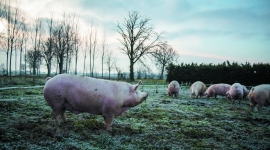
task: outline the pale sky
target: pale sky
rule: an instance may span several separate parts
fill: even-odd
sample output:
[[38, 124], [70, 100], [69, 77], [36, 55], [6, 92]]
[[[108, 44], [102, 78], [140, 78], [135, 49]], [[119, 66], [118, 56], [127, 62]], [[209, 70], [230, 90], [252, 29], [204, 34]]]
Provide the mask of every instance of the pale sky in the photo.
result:
[[[180, 54], [179, 63], [212, 63], [216, 64], [226, 61], [242, 63], [248, 62], [255, 63], [261, 62], [270, 63], [270, 0], [106, 0], [36, 0], [20, 0], [20, 7], [31, 19], [37, 16], [44, 17], [50, 17], [52, 13], [54, 17], [60, 16], [65, 12], [71, 12], [75, 13], [82, 26], [81, 29], [85, 28], [86, 24], [93, 20], [95, 26], [107, 32], [107, 38], [111, 48], [120, 53], [116, 48], [122, 45], [115, 39], [119, 36], [116, 30], [117, 22], [122, 23], [124, 19], [128, 17], [128, 12], [137, 11], [143, 16], [151, 18], [150, 24], [154, 27], [156, 32], [165, 32], [164, 37], [164, 41], [166, 41]], [[122, 60], [128, 62], [128, 58], [123, 54], [118, 54], [120, 65]], [[123, 70], [128, 71], [129, 63], [124, 63]]]

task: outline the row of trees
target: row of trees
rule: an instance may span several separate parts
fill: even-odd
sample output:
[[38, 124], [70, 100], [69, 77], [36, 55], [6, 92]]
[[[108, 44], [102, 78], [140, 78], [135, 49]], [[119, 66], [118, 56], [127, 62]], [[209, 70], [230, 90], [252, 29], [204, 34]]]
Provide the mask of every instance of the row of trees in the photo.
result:
[[192, 83], [196, 81], [201, 81], [206, 84], [225, 83], [232, 84], [238, 82], [245, 85], [251, 86], [265, 83], [270, 84], [270, 63], [255, 63], [251, 65], [249, 62], [239, 64], [236, 62], [231, 63], [228, 61], [217, 65], [211, 64], [199, 64], [195, 63], [187, 64], [182, 63], [179, 65], [170, 64], [166, 69], [168, 74], [167, 75], [167, 81], [177, 80], [179, 82], [188, 82]]
[[[30, 68], [33, 75], [37, 75], [38, 70], [40, 70], [41, 64], [45, 62], [48, 72], [47, 76], [51, 76], [52, 63], [55, 64], [58, 73], [68, 73], [73, 68], [76, 75], [77, 73], [77, 66], [79, 54], [79, 50], [84, 56], [84, 74], [86, 74], [86, 64], [85, 62], [88, 56], [90, 64], [89, 74], [93, 75], [96, 57], [97, 59], [97, 31], [93, 26], [93, 22], [90, 26], [88, 34], [84, 36], [80, 33], [78, 21], [74, 14], [63, 13], [62, 18], [63, 19], [57, 20], [52, 17], [43, 19], [39, 17], [37, 17], [29, 22], [24, 19], [28, 16], [23, 16], [24, 13], [20, 11], [19, 6], [13, 7], [10, 5], [10, 1], [0, 1], [0, 16], [2, 24], [4, 24], [5, 28], [4, 32], [1, 32], [1, 38], [0, 42], [2, 51], [6, 52], [6, 74], [11, 77], [14, 53], [15, 51], [15, 68], [17, 65], [17, 53], [21, 54], [19, 59], [20, 63], [20, 75], [24, 65], [24, 71], [26, 74], [26, 68]], [[103, 64], [106, 64], [110, 73], [112, 67], [115, 66], [115, 60], [113, 57], [112, 53], [108, 48], [106, 42], [106, 32], [104, 31], [101, 44], [102, 46], [101, 50], [102, 62], [102, 75], [103, 73]], [[74, 67], [71, 66], [73, 61]], [[27, 64], [27, 67], [23, 64], [23, 60], [25, 65]]]
[[[13, 63], [15, 62], [15, 70], [20, 70], [20, 76], [23, 70], [25, 74], [27, 67], [32, 70], [30, 71], [35, 77], [40, 70], [42, 64], [45, 64], [47, 71], [47, 76], [51, 76], [52, 66], [56, 66], [56, 73], [69, 73], [72, 69], [77, 75], [77, 68], [79, 55], [82, 55], [83, 59], [83, 74], [93, 76], [97, 57], [101, 58], [102, 78], [105, 64], [109, 73], [114, 69], [121, 73], [121, 69], [116, 64], [116, 58], [107, 43], [106, 32], [99, 34], [93, 24], [94, 23], [89, 24], [88, 32], [83, 34], [79, 27], [79, 22], [75, 14], [63, 13], [62, 15], [62, 19], [54, 19], [52, 14], [50, 18], [41, 18], [37, 16], [34, 20], [26, 21], [27, 16], [19, 9], [19, 5], [13, 8], [10, 4], [10, 0], [0, 2], [0, 20], [5, 27], [5, 31], [0, 34], [1, 51], [6, 52], [6, 74], [11, 77]], [[161, 35], [164, 34], [155, 32], [153, 27], [149, 25], [150, 18], [143, 17], [137, 12], [130, 12], [123, 24], [118, 23], [117, 28], [117, 32], [121, 35], [118, 39], [121, 44], [118, 48], [125, 54], [127, 55], [130, 61], [130, 80], [134, 82], [134, 66], [136, 62], [140, 62], [145, 69], [147, 65], [144, 63], [144, 59], [151, 58], [159, 68], [161, 70], [160, 77], [162, 80], [165, 66], [177, 59], [177, 54], [175, 50], [165, 42], [161, 41]], [[19, 58], [20, 68], [18, 69], [17, 67], [18, 53], [20, 57]], [[97, 37], [101, 35], [101, 39]], [[15, 61], [11, 60], [15, 57]]]

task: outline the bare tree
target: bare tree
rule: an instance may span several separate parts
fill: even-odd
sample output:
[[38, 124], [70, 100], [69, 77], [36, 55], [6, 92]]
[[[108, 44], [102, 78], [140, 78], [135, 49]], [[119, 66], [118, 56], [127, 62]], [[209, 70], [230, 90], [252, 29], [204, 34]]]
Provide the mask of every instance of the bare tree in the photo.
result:
[[[22, 26], [21, 30], [19, 43], [20, 53], [20, 78], [22, 75], [22, 70], [26, 68], [27, 67], [22, 65], [24, 64], [22, 64], [23, 58], [23, 52], [26, 56], [25, 50], [27, 41], [27, 34], [28, 36], [27, 32], [28, 34], [27, 30], [28, 31], [25, 23], [23, 23]], [[27, 63], [25, 61], [25, 64], [24, 65]], [[24, 49], [24, 53], [23, 51]]]
[[[37, 74], [38, 67], [37, 69], [37, 64], [38, 64], [40, 59], [39, 59], [40, 57], [39, 56], [41, 55], [41, 51], [29, 50], [28, 52], [27, 50], [26, 59], [27, 64], [28, 62], [28, 67], [34, 69], [31, 71], [35, 71]], [[34, 72], [31, 73], [34, 75]]]
[[89, 46], [88, 44], [89, 50], [88, 48], [89, 52], [89, 61], [90, 65], [89, 66], [89, 75], [92, 76], [92, 72], [91, 74], [92, 68], [92, 55], [93, 51], [92, 53], [93, 49], [93, 22], [90, 24], [89, 37], [87, 37], [89, 41], [85, 44], [87, 44], [88, 42]]
[[[32, 49], [33, 51], [31, 55], [33, 57], [31, 63], [33, 63], [29, 66], [31, 66], [33, 70], [32, 74], [35, 76], [38, 74], [39, 67], [41, 60], [41, 53], [42, 31], [42, 23], [39, 17], [37, 17], [34, 21], [32, 27], [33, 27], [32, 30], [34, 30], [30, 33], [32, 33], [31, 39], [32, 37]], [[30, 55], [30, 51], [28, 54]]]
[[[88, 48], [88, 40], [83, 41], [85, 42], [85, 45], [82, 52], [83, 54], [83, 63], [84, 61], [83, 70], [83, 75], [87, 74], [86, 73], [86, 60]], [[91, 63], [91, 58], [90, 61]], [[87, 39], [86, 37], [85, 39]]]
[[152, 48], [156, 47], [160, 44], [159, 40], [160, 40], [162, 33], [159, 33], [161, 34], [155, 32], [153, 27], [148, 25], [148, 24], [150, 20], [149, 18], [145, 18], [139, 15], [139, 13], [135, 11], [136, 12], [130, 12], [127, 19], [125, 17], [125, 20], [123, 24], [124, 28], [123, 26], [122, 28], [118, 22], [117, 29], [118, 33], [122, 36], [118, 39], [122, 45], [122, 47], [120, 47], [120, 50], [125, 53], [128, 57], [130, 61], [130, 80], [134, 82], [134, 65], [141, 57], [150, 53]]
[[79, 47], [81, 44], [79, 33], [79, 28], [77, 23], [76, 22], [75, 27], [74, 32], [75, 30], [74, 35], [74, 45], [75, 59], [75, 75], [77, 75], [77, 67], [78, 59], [79, 55], [78, 57], [79, 53]]
[[94, 77], [93, 76], [95, 61], [96, 57], [97, 59], [97, 32], [96, 28], [93, 32], [93, 24], [92, 22], [90, 26], [89, 37], [87, 37], [89, 41], [87, 42], [88, 44], [89, 50], [88, 48], [89, 52], [89, 58], [90, 66], [89, 64], [90, 68], [89, 70], [90, 72], [89, 71], [90, 76]]
[[116, 63], [116, 59], [113, 55], [113, 51], [111, 50], [107, 50], [106, 54], [105, 55], [105, 63], [107, 66], [107, 68], [109, 72], [109, 81], [110, 79], [110, 75], [113, 68], [115, 68]]
[[[94, 36], [94, 40], [92, 44], [90, 45], [93, 45], [92, 54], [92, 63], [91, 70], [92, 68], [91, 72], [91, 75], [93, 78], [94, 74], [93, 75], [94, 72], [95, 60], [97, 57], [97, 31], [95, 30]], [[91, 55], [90, 56], [91, 58]]]
[[103, 77], [103, 69], [104, 71], [103, 67], [104, 63], [105, 55], [106, 54], [108, 50], [107, 51], [106, 37], [106, 31], [104, 31], [104, 34], [102, 38], [102, 46], [101, 44], [102, 48], [101, 53], [101, 58], [102, 64], [101, 62], [102, 68], [102, 79]]
[[13, 7], [11, 7], [10, 2], [10, 0], [7, 2], [6, 0], [3, 5], [2, 1], [1, 4], [1, 20], [4, 24], [7, 30], [6, 31], [7, 33], [3, 35], [1, 35], [1, 45], [6, 51], [6, 69], [7, 67], [6, 74], [7, 74], [11, 77], [12, 65], [12, 61], [13, 51], [16, 50], [16, 44], [18, 44], [20, 28], [22, 24], [21, 16], [21, 12], [19, 10], [19, 6]]
[[164, 70], [167, 65], [172, 62], [177, 60], [178, 55], [176, 51], [170, 46], [166, 43], [166, 42], [162, 44], [155, 48], [155, 50], [152, 54], [152, 55], [154, 58], [154, 60], [156, 64], [159, 68], [161, 71], [159, 79], [163, 79]]
[[41, 52], [46, 64], [47, 72], [47, 77], [51, 76], [51, 71], [52, 65], [51, 65], [53, 57], [54, 57], [54, 53], [53, 48], [54, 44], [53, 39], [53, 26], [54, 22], [52, 17], [47, 21], [48, 29], [48, 35], [47, 39], [43, 42], [42, 46], [42, 50]]

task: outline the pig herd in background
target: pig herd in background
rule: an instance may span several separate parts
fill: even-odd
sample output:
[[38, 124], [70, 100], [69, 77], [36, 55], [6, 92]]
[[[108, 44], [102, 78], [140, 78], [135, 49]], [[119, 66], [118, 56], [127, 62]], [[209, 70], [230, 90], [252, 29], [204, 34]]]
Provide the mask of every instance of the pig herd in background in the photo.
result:
[[[239, 83], [235, 83], [232, 85], [220, 83], [221, 84], [214, 84], [207, 88], [205, 84], [204, 83], [200, 81], [196, 81], [191, 85], [190, 89], [191, 97], [194, 98], [203, 97], [205, 94], [206, 98], [212, 97], [216, 98], [217, 95], [224, 96], [232, 100], [233, 105], [235, 100], [238, 100], [240, 105], [242, 99], [246, 99], [248, 95], [248, 98], [250, 103], [251, 111], [253, 111], [255, 105], [258, 104], [258, 111], [261, 112], [261, 107], [264, 106], [269, 106], [270, 104], [270, 84], [262, 84], [254, 87], [253, 86], [249, 92], [246, 86], [242, 85]], [[178, 82], [174, 80], [168, 86], [168, 95], [171, 96], [175, 95], [177, 98], [179, 93], [180, 87]]]

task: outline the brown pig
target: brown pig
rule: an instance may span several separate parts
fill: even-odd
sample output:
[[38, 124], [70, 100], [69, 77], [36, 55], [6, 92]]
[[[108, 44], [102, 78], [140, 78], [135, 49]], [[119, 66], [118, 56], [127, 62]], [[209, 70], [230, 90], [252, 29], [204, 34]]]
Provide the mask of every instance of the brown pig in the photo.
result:
[[81, 76], [64, 74], [60, 74], [52, 78], [47, 81], [44, 87], [43, 93], [48, 105], [51, 107], [55, 122], [56, 125], [60, 125], [59, 116], [60, 115], [63, 121], [66, 121], [65, 112], [67, 110], [73, 113], [77, 114], [86, 112], [87, 113], [95, 114], [103, 116], [107, 131], [113, 131], [111, 126], [115, 116], [117, 116], [121, 114], [127, 110], [143, 102], [147, 98], [148, 94], [143, 92], [138, 91], [137, 89], [140, 84], [140, 82], [135, 85], [130, 84], [125, 82], [118, 82]]
[[206, 86], [203, 82], [199, 81], [197, 81], [193, 83], [190, 88], [191, 97], [194, 98], [195, 95], [195, 98], [198, 98], [198, 96], [202, 97], [204, 94], [206, 90]]
[[229, 91], [229, 90], [231, 86], [232, 85], [226, 84], [221, 83], [219, 84], [214, 84], [209, 87], [208, 88], [205, 93], [207, 99], [208, 98], [213, 96], [216, 100], [216, 98], [217, 95], [223, 96], [226, 96], [226, 92]]
[[240, 105], [242, 98], [243, 100], [244, 93], [243, 86], [239, 83], [234, 83], [231, 87], [229, 91], [227, 92], [226, 92], [228, 99], [229, 97], [232, 101], [232, 103], [233, 105], [235, 100], [236, 100], [240, 101], [239, 102]]
[[180, 88], [179, 83], [177, 81], [173, 80], [173, 82], [172, 80], [168, 86], [168, 95], [173, 97], [174, 95], [177, 99], [178, 97], [178, 96]]
[[262, 84], [257, 86], [256, 86], [251, 89], [248, 96], [250, 103], [251, 111], [255, 110], [254, 109], [254, 107], [257, 103], [258, 105], [257, 107], [259, 112], [261, 112], [261, 107], [264, 106], [270, 106], [270, 84]]

